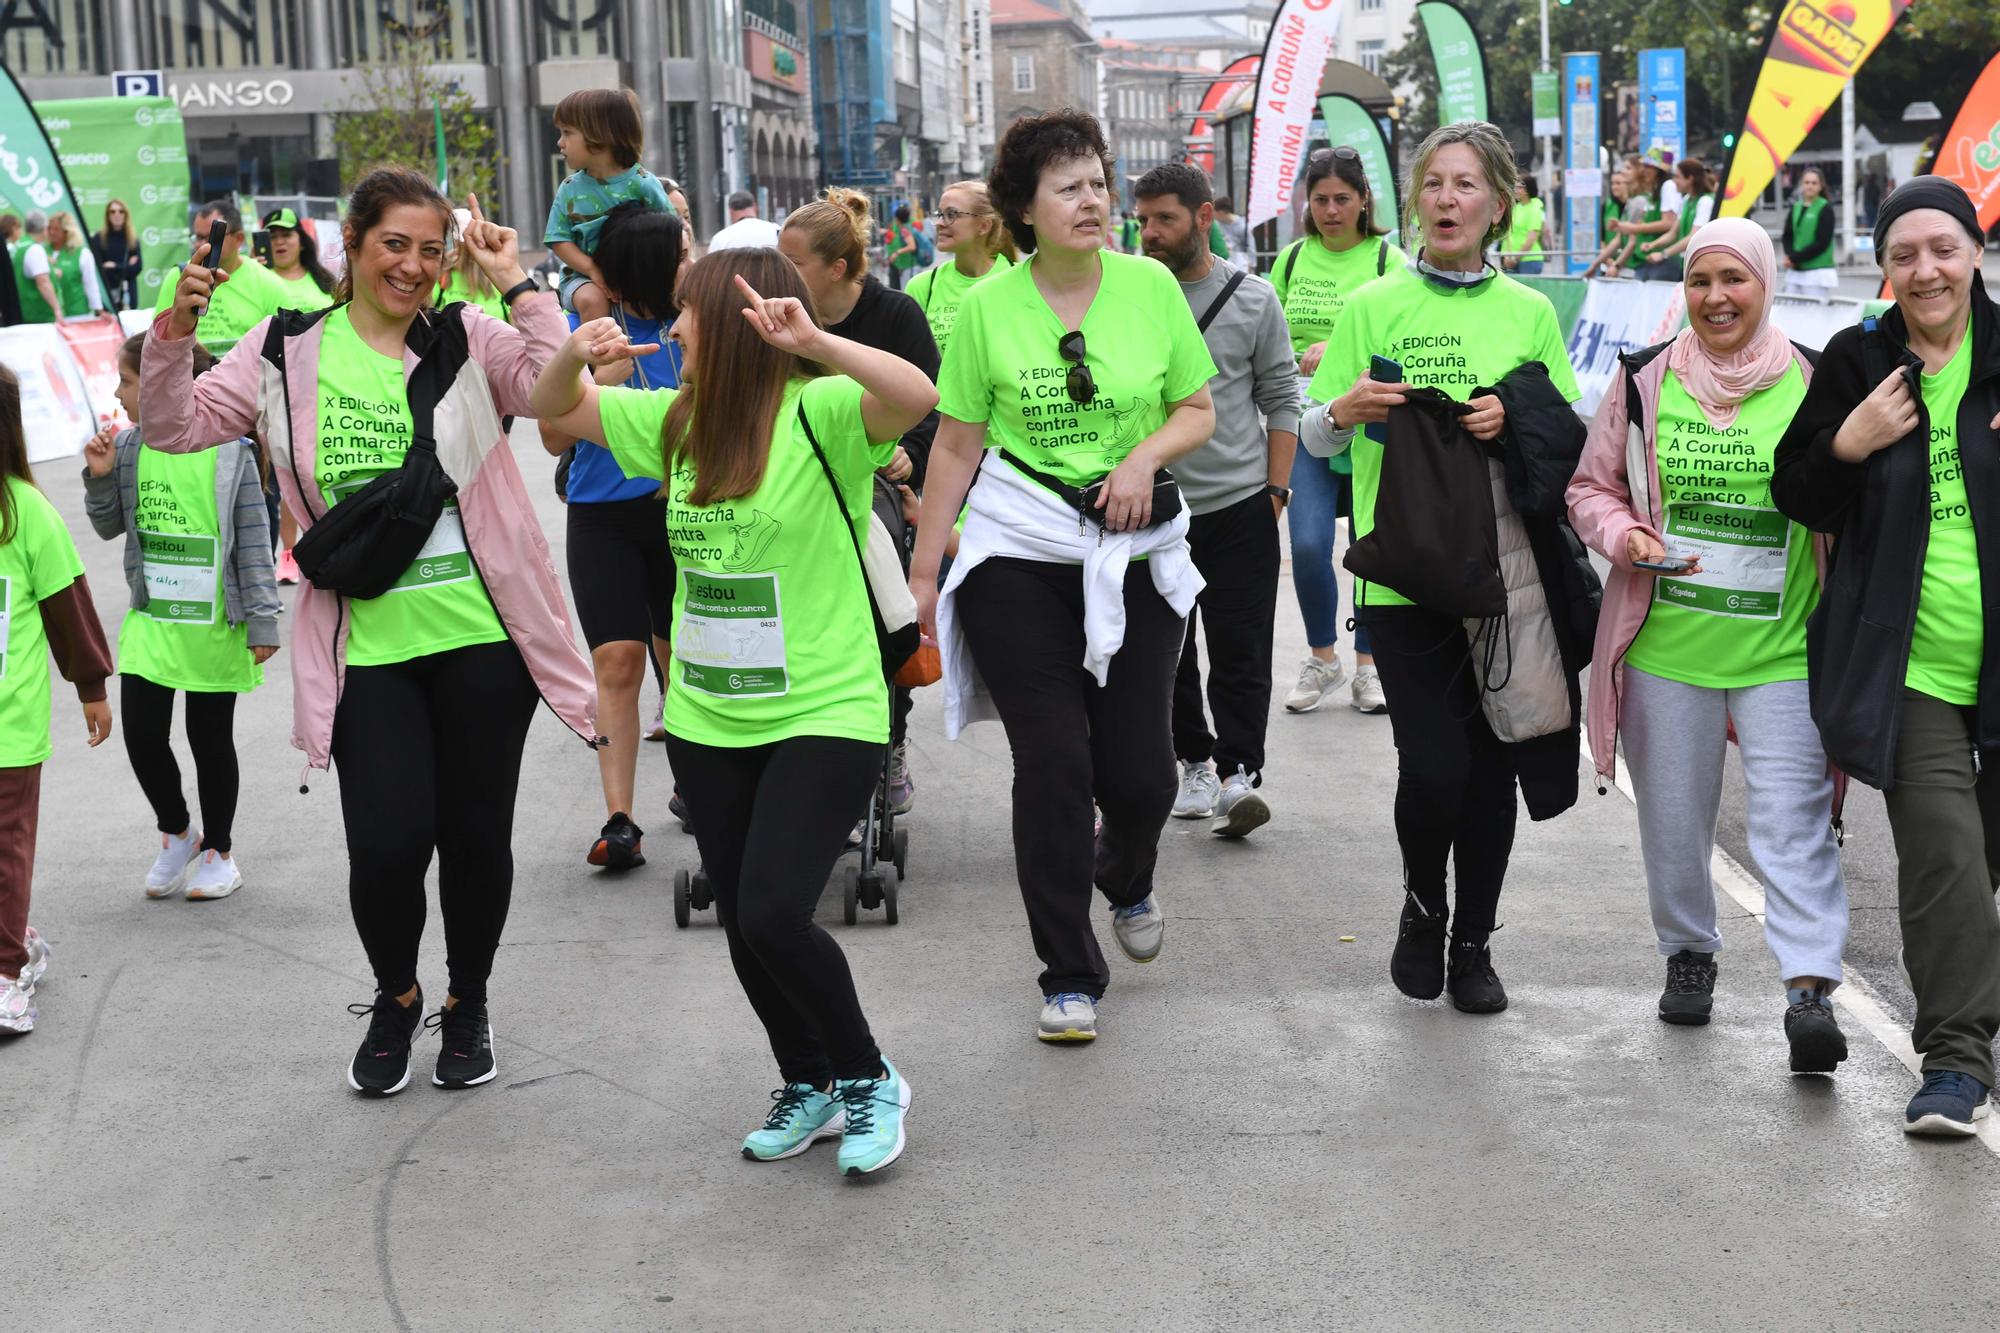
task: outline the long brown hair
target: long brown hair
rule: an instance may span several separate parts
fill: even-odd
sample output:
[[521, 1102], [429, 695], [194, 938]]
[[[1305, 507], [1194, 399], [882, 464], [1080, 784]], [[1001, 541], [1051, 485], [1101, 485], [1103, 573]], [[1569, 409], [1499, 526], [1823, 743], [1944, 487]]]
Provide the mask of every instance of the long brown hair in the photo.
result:
[[447, 248], [451, 245], [456, 226], [450, 203], [429, 178], [408, 167], [390, 166], [375, 169], [359, 181], [349, 201], [343, 225], [346, 260], [332, 294], [336, 303], [352, 302], [355, 260], [368, 233], [378, 225], [390, 208], [406, 205], [432, 208], [441, 217]]
[[751, 248], [714, 251], [691, 266], [677, 292], [681, 311], [694, 314], [698, 337], [683, 372], [684, 386], [669, 409], [661, 432], [668, 476], [683, 457], [691, 461], [696, 480], [687, 501], [698, 507], [751, 494], [762, 483], [785, 390], [792, 379], [820, 375], [819, 366], [767, 344], [741, 312], [749, 305], [733, 281], [740, 274], [765, 298], [794, 297], [813, 313], [811, 297], [795, 266], [774, 248]]
[[107, 202], [105, 212], [105, 224], [103, 234], [108, 237], [112, 231], [110, 224], [110, 209], [114, 206], [124, 212], [125, 220], [122, 232], [129, 250], [136, 250], [138, 246], [137, 232], [132, 220], [132, 214], [128, 205], [122, 199], [114, 198]]
[[18, 517], [12, 489], [4, 484], [4, 478], [13, 477], [31, 486], [35, 484], [28, 456], [20, 405], [20, 384], [13, 371], [0, 363], [0, 546], [12, 541], [17, 533]]

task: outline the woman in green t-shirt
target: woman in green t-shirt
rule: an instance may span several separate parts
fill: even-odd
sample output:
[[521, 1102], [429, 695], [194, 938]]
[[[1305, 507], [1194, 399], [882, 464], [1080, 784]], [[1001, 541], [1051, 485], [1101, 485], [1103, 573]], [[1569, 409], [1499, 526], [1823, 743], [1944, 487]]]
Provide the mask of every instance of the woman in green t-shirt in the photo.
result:
[[1659, 1016], [1674, 1025], [1708, 1024], [1721, 937], [1709, 869], [1728, 738], [1734, 730], [1747, 786], [1747, 835], [1769, 906], [1764, 928], [1788, 1000], [1782, 1021], [1795, 1073], [1830, 1073], [1848, 1052], [1828, 998], [1841, 976], [1849, 912], [1835, 829], [1835, 785], [1812, 717], [1807, 683], [1806, 620], [1818, 600], [1816, 553], [1810, 534], [1775, 508], [1770, 493], [1773, 454], [1812, 378], [1812, 364], [1769, 319], [1777, 277], [1769, 233], [1745, 219], [1723, 219], [1702, 228], [1689, 250], [1685, 294], [1691, 325], [1669, 342], [1632, 355], [1598, 413], [1567, 501], [1577, 534], [1612, 563], [1592, 658], [1590, 734], [1597, 771], [1609, 780], [1620, 736], [1637, 795], [1640, 840], [1658, 949], [1668, 960]]
[[48, 232], [48, 250], [52, 276], [61, 305], [63, 319], [77, 319], [103, 313], [105, 304], [95, 264], [85, 246], [85, 239], [79, 225], [66, 213], [56, 213], [50, 217]]
[[1681, 258], [1691, 243], [1694, 233], [1714, 217], [1717, 183], [1714, 173], [1699, 158], [1682, 158], [1675, 166], [1675, 180], [1682, 197], [1676, 228], [1641, 246], [1642, 277], [1647, 269], [1657, 269], [1660, 276], [1679, 280], [1685, 271]]
[[1917, 1000], [1911, 1040], [1922, 1059], [1924, 1083], [1905, 1111], [1907, 1133], [1973, 1135], [1995, 1079], [1992, 1041], [2000, 1030], [2000, 914], [1996, 914], [1993, 871], [2000, 857], [2000, 694], [2000, 656], [1990, 627], [2000, 613], [2000, 569], [1988, 567], [2000, 518], [2000, 420], [1992, 414], [2000, 370], [2000, 311], [1988, 297], [1980, 274], [1984, 227], [1964, 189], [1931, 175], [1906, 182], [1882, 204], [1873, 234], [1874, 250], [1896, 300], [1888, 313], [1835, 332], [1775, 457], [1772, 498], [1786, 515], [1834, 538], [1832, 561], [1807, 645], [1813, 715], [1830, 760], [1850, 776], [1882, 790], [1895, 845], [1903, 959]]
[[[1137, 963], [1158, 955], [1164, 920], [1152, 889], [1158, 842], [1178, 788], [1169, 706], [1188, 613], [1201, 586], [1187, 549], [1188, 515], [1163, 468], [1208, 441], [1215, 421], [1207, 384], [1216, 370], [1174, 274], [1153, 259], [1106, 252], [1112, 158], [1096, 119], [1070, 109], [1014, 121], [999, 144], [987, 188], [1028, 261], [982, 283], [966, 296], [939, 379], [941, 417], [910, 574], [921, 623], [936, 631], [944, 666], [947, 734], [954, 738], [981, 702], [974, 664], [1014, 752], [1013, 822], [1017, 873], [1042, 971], [1037, 1036], [1046, 1041], [1091, 1040], [1108, 972], [1089, 917], [1094, 891], [1106, 894], [1119, 946]], [[942, 554], [970, 487], [972, 494], [948, 584], [937, 586]], [[1102, 814], [1102, 836], [1093, 836], [1093, 800]]]
[[[1485, 122], [1462, 122], [1437, 130], [1422, 144], [1412, 168], [1404, 234], [1423, 237], [1414, 263], [1362, 289], [1345, 309], [1312, 384], [1301, 422], [1301, 445], [1354, 453], [1354, 538], [1358, 544], [1372, 533], [1387, 436], [1375, 430], [1413, 387], [1435, 388], [1464, 403], [1463, 430], [1481, 442], [1498, 442], [1509, 425], [1503, 400], [1480, 387], [1495, 385], [1530, 361], [1542, 364], [1555, 391], [1572, 403], [1580, 396], [1553, 308], [1545, 296], [1492, 268], [1483, 253], [1507, 228], [1517, 173], [1511, 148], [1500, 130]], [[1515, 760], [1487, 720], [1466, 623], [1454, 614], [1415, 604], [1390, 587], [1356, 579], [1356, 617], [1369, 625], [1400, 761], [1395, 811], [1405, 870], [1406, 897], [1391, 978], [1409, 996], [1431, 1000], [1447, 989], [1462, 1012], [1495, 1013], [1508, 1003], [1488, 950], [1516, 823]], [[1483, 492], [1448, 521], [1485, 524], [1504, 517]], [[1447, 859], [1455, 869], [1456, 905], [1447, 957]], [[1373, 378], [1377, 360], [1392, 364], [1398, 377]], [[1438, 503], [1429, 497], [1398, 496], [1400, 503]]]
[[1808, 167], [1800, 175], [1795, 199], [1786, 212], [1780, 244], [1784, 255], [1785, 292], [1824, 296], [1838, 289], [1837, 255], [1835, 245], [1835, 217], [1826, 193], [1825, 178], [1817, 168]]
[[1502, 270], [1526, 275], [1539, 275], [1543, 272], [1545, 253], [1543, 234], [1546, 220], [1544, 204], [1539, 195], [1539, 184], [1533, 175], [1522, 175], [1517, 183], [1513, 218], [1503, 246]]
[[630, 344], [614, 319], [596, 320], [575, 332], [538, 379], [531, 406], [546, 428], [604, 443], [627, 474], [665, 482], [668, 528], [681, 581], [674, 598], [673, 664], [665, 713], [668, 754], [692, 821], [740, 985], [765, 1027], [784, 1082], [764, 1124], [743, 1141], [743, 1155], [762, 1162], [795, 1155], [820, 1138], [842, 1135], [839, 1169], [853, 1176], [884, 1168], [901, 1153], [909, 1085], [876, 1047], [841, 948], [813, 920], [814, 908], [881, 771], [889, 731], [888, 698], [858, 546], [867, 528], [873, 473], [908, 427], [931, 411], [938, 397], [926, 374], [894, 355], [826, 332], [814, 323], [803, 278], [777, 251], [756, 248], [715, 251], [687, 270], [672, 336], [684, 349], [683, 390], [597, 387], [582, 370], [654, 350]]
[[[1306, 201], [1302, 224], [1306, 234], [1279, 253], [1270, 274], [1284, 310], [1300, 372], [1301, 400], [1346, 302], [1362, 287], [1408, 262], [1402, 251], [1389, 243], [1376, 219], [1374, 197], [1358, 151], [1342, 146], [1316, 151], [1308, 159], [1300, 193]], [[1291, 542], [1294, 590], [1302, 614], [1309, 651], [1283, 707], [1290, 713], [1312, 713], [1344, 682], [1345, 673], [1337, 652], [1339, 633], [1339, 589], [1333, 563], [1339, 518], [1351, 509], [1351, 462], [1342, 455], [1329, 459], [1298, 450], [1290, 476], [1292, 497], [1285, 514]], [[1351, 705], [1370, 715], [1387, 712], [1366, 626], [1354, 629], [1355, 672], [1350, 689]]]
[[994, 208], [983, 181], [959, 181], [943, 191], [937, 214], [937, 250], [951, 258], [911, 280], [906, 292], [920, 305], [931, 328], [941, 358], [947, 345], [966, 291], [984, 279], [1011, 267], [1020, 259], [1012, 238]]
[[270, 268], [273, 274], [288, 283], [291, 300], [287, 308], [309, 311], [327, 308], [333, 304], [336, 279], [321, 263], [316, 239], [311, 231], [302, 227], [294, 209], [286, 207], [272, 210], [263, 217], [262, 224], [270, 239]]
[[[127, 757], [156, 818], [162, 845], [144, 880], [145, 896], [158, 900], [182, 891], [196, 901], [226, 898], [244, 883], [231, 843], [239, 786], [233, 726], [237, 697], [263, 684], [263, 664], [277, 651], [280, 602], [273, 571], [269, 526], [258, 454], [247, 438], [195, 453], [165, 453], [144, 446], [140, 416], [140, 365], [146, 335], [136, 334], [120, 350], [117, 399], [135, 428], [106, 427], [85, 446], [85, 505], [95, 531], [106, 540], [123, 537], [131, 603], [119, 630], [118, 655]], [[185, 693], [186, 742], [194, 760], [203, 826], [195, 828], [169, 741], [175, 694]], [[214, 363], [206, 350], [196, 347], [191, 368], [197, 378]]]

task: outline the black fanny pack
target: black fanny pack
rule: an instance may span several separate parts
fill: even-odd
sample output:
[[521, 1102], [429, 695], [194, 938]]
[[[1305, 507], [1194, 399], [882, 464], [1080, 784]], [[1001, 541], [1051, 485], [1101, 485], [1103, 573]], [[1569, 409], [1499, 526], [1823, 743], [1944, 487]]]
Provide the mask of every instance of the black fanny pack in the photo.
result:
[[[1101, 503], [1107, 478], [1101, 478], [1086, 487], [1078, 487], [1032, 467], [1008, 451], [1001, 450], [1007, 464], [1058, 496], [1066, 507], [1078, 513], [1078, 533], [1085, 531], [1086, 521], [1095, 523], [1102, 529], [1103, 523]], [[1150, 518], [1143, 528], [1155, 527], [1176, 517], [1185, 506], [1179, 485], [1169, 471], [1161, 468], [1154, 475]]]
[[[438, 357], [434, 353], [421, 358], [408, 383], [407, 394], [413, 429], [411, 443], [398, 470], [381, 474], [328, 509], [300, 536], [292, 551], [303, 574], [316, 587], [354, 598], [375, 598], [386, 592], [413, 562], [435, 528], [446, 503], [457, 494], [457, 485], [441, 466], [432, 436], [434, 409], [440, 396]], [[301, 498], [311, 489], [311, 468], [298, 470], [297, 439], [293, 441], [293, 457]], [[281, 340], [278, 366], [283, 374]]]

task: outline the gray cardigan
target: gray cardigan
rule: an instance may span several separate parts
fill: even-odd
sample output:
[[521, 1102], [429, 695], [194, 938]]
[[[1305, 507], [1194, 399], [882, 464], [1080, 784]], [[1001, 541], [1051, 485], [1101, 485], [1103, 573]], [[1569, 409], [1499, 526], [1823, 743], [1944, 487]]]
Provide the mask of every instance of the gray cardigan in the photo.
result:
[[[227, 619], [232, 626], [247, 623], [247, 646], [279, 646], [278, 617], [282, 609], [275, 578], [268, 512], [256, 454], [248, 441], [239, 440], [217, 448], [216, 497], [218, 515], [233, 515], [233, 522], [220, 523], [219, 548]], [[107, 540], [125, 535], [124, 568], [132, 608], [143, 609], [148, 603], [141, 550], [136, 533], [137, 469], [141, 443], [137, 429], [128, 429], [117, 436], [115, 468], [101, 477], [84, 470], [86, 512], [97, 534]]]

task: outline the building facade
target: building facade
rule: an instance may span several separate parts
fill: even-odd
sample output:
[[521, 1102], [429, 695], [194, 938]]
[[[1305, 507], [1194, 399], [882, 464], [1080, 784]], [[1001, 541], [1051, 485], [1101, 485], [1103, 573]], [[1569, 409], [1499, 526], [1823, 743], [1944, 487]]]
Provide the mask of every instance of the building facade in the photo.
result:
[[1099, 47], [1089, 28], [1087, 18], [1074, 0], [992, 0], [993, 80], [997, 127], [1001, 132], [1017, 118], [1067, 107], [1100, 113]]
[[647, 133], [647, 165], [680, 181], [695, 207], [698, 233], [715, 229], [728, 191], [755, 186], [785, 199], [817, 174], [812, 119], [805, 114], [810, 62], [795, 0], [36, 0], [7, 8], [0, 30], [0, 55], [32, 99], [109, 95], [114, 70], [159, 70], [186, 118], [194, 197], [242, 193], [330, 195], [338, 192], [338, 165], [333, 162], [333, 118], [368, 95], [360, 71], [414, 44], [435, 74], [461, 90], [496, 123], [501, 217], [535, 239], [563, 170], [549, 113], [562, 96], [578, 88], [630, 85], [639, 95]]
[[1211, 76], [1196, 66], [1196, 52], [1152, 48], [1119, 38], [1100, 38], [1102, 119], [1117, 162], [1122, 207], [1133, 205], [1132, 185], [1154, 166], [1184, 160], [1191, 117], [1187, 110], [1196, 105]]

